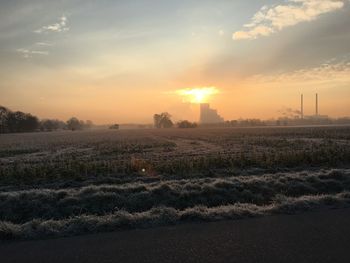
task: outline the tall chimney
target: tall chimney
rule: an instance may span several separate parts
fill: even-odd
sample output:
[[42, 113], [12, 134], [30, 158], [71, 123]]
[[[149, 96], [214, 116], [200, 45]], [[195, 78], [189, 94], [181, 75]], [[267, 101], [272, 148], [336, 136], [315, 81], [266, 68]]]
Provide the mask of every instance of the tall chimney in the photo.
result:
[[317, 118], [319, 114], [318, 107], [318, 95], [316, 92], [316, 116]]
[[301, 119], [304, 119], [304, 105], [303, 98], [303, 94], [301, 94]]

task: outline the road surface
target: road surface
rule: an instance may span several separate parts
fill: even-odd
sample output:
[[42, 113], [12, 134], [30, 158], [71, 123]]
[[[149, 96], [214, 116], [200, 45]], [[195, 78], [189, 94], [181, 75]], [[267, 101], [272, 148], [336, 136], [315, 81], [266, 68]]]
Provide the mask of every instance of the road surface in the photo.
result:
[[284, 215], [242, 220], [195, 224], [185, 224], [176, 226], [137, 230], [124, 231], [57, 239], [32, 241], [0, 242], [0, 263], [15, 262], [48, 262], [52, 263], [69, 262], [205, 262], [293, 262], [315, 262], [319, 263], [326, 262], [350, 262], [350, 209], [342, 209], [340, 210], [327, 210], [296, 215]]

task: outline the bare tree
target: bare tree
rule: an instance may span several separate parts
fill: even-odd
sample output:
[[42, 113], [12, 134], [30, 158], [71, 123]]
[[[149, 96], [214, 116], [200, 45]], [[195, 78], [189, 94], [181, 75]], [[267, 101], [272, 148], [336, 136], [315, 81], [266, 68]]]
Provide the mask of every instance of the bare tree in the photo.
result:
[[31, 132], [36, 131], [39, 127], [39, 121], [37, 117], [30, 114], [27, 114], [19, 111], [13, 112], [10, 111], [7, 115], [7, 126], [8, 132]]
[[9, 112], [10, 112], [6, 107], [0, 106], [0, 133], [4, 133], [7, 132], [7, 120]]
[[68, 129], [73, 131], [77, 130], [81, 130], [83, 127], [83, 123], [78, 119], [74, 117], [70, 118], [67, 122], [67, 127]]
[[155, 114], [154, 117], [154, 126], [157, 128], [169, 128], [173, 127], [173, 123], [171, 119], [172, 116], [168, 113], [166, 112], [164, 112], [160, 114]]
[[154, 127], [157, 128], [162, 128], [160, 126], [160, 122], [161, 118], [160, 114], [154, 114], [153, 118], [154, 120]]
[[43, 131], [54, 131], [59, 129], [63, 129], [66, 128], [66, 123], [65, 123], [62, 121], [54, 119], [45, 119], [41, 121], [40, 122], [40, 130]]

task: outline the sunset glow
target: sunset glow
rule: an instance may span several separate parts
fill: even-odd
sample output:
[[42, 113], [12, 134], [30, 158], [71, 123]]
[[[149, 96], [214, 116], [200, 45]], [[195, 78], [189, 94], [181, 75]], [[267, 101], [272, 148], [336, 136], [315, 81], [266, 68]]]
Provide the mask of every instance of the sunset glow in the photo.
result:
[[[349, 222], [350, 216], [350, 177], [350, 0], [57, 0], [0, 0], [0, 244], [1, 263], [12, 262], [95, 262], [251, 262], [284, 262], [287, 254], [291, 263], [303, 261], [322, 263], [322, 259], [334, 262], [346, 261], [350, 239]], [[320, 217], [326, 217], [317, 228], [294, 224], [298, 217], [286, 219], [295, 212], [313, 224]], [[328, 228], [348, 214], [340, 229]], [[271, 222], [265, 232], [251, 230], [263, 228], [267, 222]], [[282, 238], [296, 232], [299, 238]], [[258, 218], [246, 224], [244, 220], [252, 217]], [[336, 210], [334, 221], [328, 213]]]
[[207, 102], [218, 111], [223, 118], [229, 120], [243, 118], [279, 118], [281, 108], [299, 109], [299, 97], [302, 92], [305, 97], [305, 114], [314, 114], [314, 93], [320, 93], [320, 112], [331, 117], [344, 117], [350, 115], [350, 15], [350, 0], [306, 0], [196, 1], [151, 1], [142, 0], [131, 3], [127, 1], [85, 1], [83, 5], [76, 1], [52, 1], [32, 0], [28, 1], [1, 1], [0, 6], [0, 104], [9, 108], [31, 113], [41, 118], [50, 118], [66, 120], [72, 116], [102, 124], [111, 123], [151, 123], [154, 112], [170, 112], [176, 120], [198, 121], [197, 104]]
[[177, 94], [183, 97], [184, 101], [192, 103], [197, 104], [208, 102], [211, 96], [219, 93], [219, 90], [215, 87], [202, 87], [202, 88], [182, 89], [177, 91]]

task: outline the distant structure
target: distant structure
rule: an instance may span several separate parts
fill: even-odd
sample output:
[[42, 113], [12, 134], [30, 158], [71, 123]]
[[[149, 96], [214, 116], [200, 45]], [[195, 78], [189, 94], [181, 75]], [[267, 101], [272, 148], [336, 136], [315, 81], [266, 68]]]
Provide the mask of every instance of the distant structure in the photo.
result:
[[301, 115], [301, 119], [304, 119], [304, 107], [303, 94], [301, 94], [301, 112], [300, 110]]
[[316, 103], [315, 107], [316, 105], [315, 117], [317, 118], [319, 116], [318, 105], [318, 95], [316, 92]]
[[313, 115], [304, 115], [304, 98], [302, 93], [301, 96], [301, 103], [300, 116], [301, 120], [316, 121], [320, 121], [325, 120], [330, 118], [326, 115], [320, 115], [319, 110], [319, 98], [318, 93], [316, 93], [315, 98], [315, 114]]
[[217, 112], [217, 110], [213, 109], [210, 108], [210, 104], [206, 103], [202, 103], [201, 105], [200, 103], [200, 123], [203, 124], [208, 124], [223, 123], [224, 121], [224, 120]]

